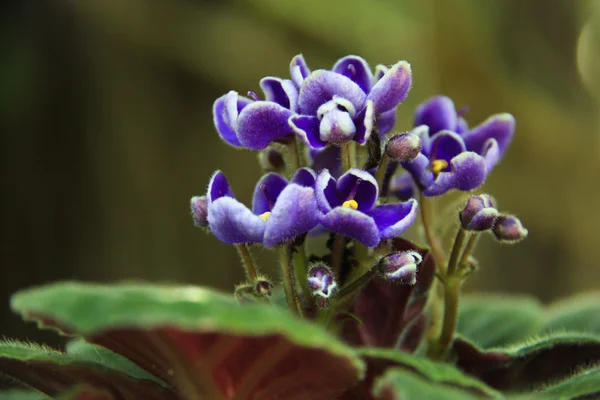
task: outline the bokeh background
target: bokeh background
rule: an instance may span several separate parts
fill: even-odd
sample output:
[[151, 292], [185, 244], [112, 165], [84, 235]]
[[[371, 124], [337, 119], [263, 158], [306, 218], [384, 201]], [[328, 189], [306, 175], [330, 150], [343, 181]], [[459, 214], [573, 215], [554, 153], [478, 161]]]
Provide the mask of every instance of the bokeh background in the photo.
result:
[[[247, 200], [260, 172], [252, 152], [235, 150], [220, 141], [212, 125], [211, 107], [214, 99], [230, 90], [259, 92], [258, 80], [265, 75], [287, 76], [289, 60], [302, 51], [312, 68], [329, 68], [341, 56], [354, 53], [364, 56], [373, 66], [405, 59], [412, 63], [415, 84], [407, 100], [399, 107], [397, 130], [409, 129], [415, 105], [440, 92], [454, 98], [458, 106], [469, 105], [468, 120], [474, 125], [496, 112], [512, 112], [518, 121], [516, 137], [507, 156], [484, 187], [500, 201], [500, 208], [520, 215], [531, 236], [518, 246], [499, 246], [486, 237], [477, 252], [482, 268], [466, 289], [531, 293], [546, 302], [579, 291], [600, 289], [600, 154], [600, 0], [255, 0], [249, 1], [154, 0], [54, 1], [10, 1], [0, 7], [0, 115], [2, 182], [2, 225], [0, 291], [0, 334], [57, 343], [56, 335], [39, 331], [10, 313], [8, 299], [16, 289], [65, 278], [93, 281], [139, 279], [211, 285], [228, 290], [243, 277], [234, 249], [194, 228], [189, 217], [189, 197], [203, 193], [210, 174], [217, 168], [225, 170], [239, 196]], [[270, 266], [271, 258], [265, 251], [258, 259]]]

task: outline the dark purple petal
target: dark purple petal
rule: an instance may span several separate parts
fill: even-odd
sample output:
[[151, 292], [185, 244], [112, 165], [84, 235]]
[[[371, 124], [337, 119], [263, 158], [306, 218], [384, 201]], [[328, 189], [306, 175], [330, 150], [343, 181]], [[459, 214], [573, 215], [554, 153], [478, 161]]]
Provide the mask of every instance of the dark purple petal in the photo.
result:
[[293, 114], [293, 112], [276, 103], [267, 101], [258, 101], [249, 105], [242, 110], [238, 118], [237, 131], [238, 138], [243, 146], [256, 150], [261, 150], [267, 147], [273, 141], [291, 134], [292, 130], [288, 124], [288, 120]]
[[347, 77], [356, 83], [366, 93], [368, 94], [374, 82], [374, 78], [369, 65], [363, 58], [355, 55], [349, 55], [338, 60], [332, 70]]
[[413, 224], [416, 218], [417, 214], [418, 203], [414, 198], [406, 202], [391, 204], [380, 205], [370, 212], [369, 214], [374, 220], [379, 230], [381, 239], [384, 240], [400, 236], [403, 233]]
[[273, 77], [266, 77], [260, 80], [260, 85], [265, 95], [265, 100], [275, 102], [284, 107], [290, 110], [295, 111], [297, 107], [298, 94], [298, 90], [293, 82], [290, 80]]
[[314, 187], [316, 176], [315, 172], [309, 168], [299, 168], [295, 173], [291, 180], [291, 183], [295, 183], [301, 186], [308, 187]]
[[312, 161], [312, 169], [319, 173], [324, 169], [328, 169], [333, 177], [339, 177], [342, 173], [340, 146], [331, 145], [321, 150], [311, 149], [310, 154]]
[[417, 136], [421, 139], [422, 146], [420, 151], [425, 155], [429, 157], [432, 151], [432, 141], [429, 132], [429, 127], [426, 125], [421, 125], [412, 129], [410, 132], [411, 133]]
[[319, 222], [319, 214], [313, 188], [305, 187], [295, 184], [290, 184], [281, 193], [267, 221], [263, 244], [267, 247], [272, 247], [292, 239], [297, 236], [305, 233], [316, 226]]
[[430, 162], [428, 157], [421, 153], [411, 162], [402, 163], [403, 168], [407, 170], [412, 176], [416, 183], [423, 188], [426, 188], [433, 184], [434, 180], [434, 175], [429, 168]]
[[348, 78], [335, 72], [324, 70], [317, 70], [310, 74], [304, 81], [300, 89], [299, 100], [298, 99], [300, 113], [308, 115], [315, 115], [320, 106], [331, 100], [336, 95], [351, 102], [356, 110], [361, 110], [366, 99], [366, 95], [359, 86]]
[[411, 174], [407, 172], [401, 172], [403, 173], [396, 174], [391, 178], [388, 189], [389, 193], [395, 196], [399, 199], [403, 201], [407, 200], [413, 197], [415, 191], [414, 182]]
[[365, 107], [358, 115], [356, 119], [357, 123], [357, 131], [354, 140], [362, 145], [366, 143], [370, 136], [373, 131], [375, 120], [375, 106], [373, 101], [368, 100]]
[[411, 69], [410, 64], [405, 61], [400, 61], [389, 69], [384, 75], [373, 87], [368, 95], [367, 99], [375, 101], [375, 108], [377, 113], [382, 113], [393, 109], [405, 99], [410, 89], [412, 80], [411, 77]]
[[297, 54], [292, 60], [290, 64], [290, 75], [295, 84], [300, 87], [302, 83], [310, 74], [310, 70], [307, 65], [304, 59], [302, 54]]
[[501, 156], [498, 144], [494, 138], [490, 138], [484, 145], [481, 155], [482, 155], [486, 162], [487, 170], [488, 175], [500, 160]]
[[322, 141], [333, 143], [342, 143], [353, 139], [356, 132], [356, 128], [351, 117], [347, 112], [339, 110], [336, 108], [326, 113], [320, 121], [319, 134]]
[[463, 134], [469, 131], [469, 125], [465, 118], [459, 116], [456, 129], [456, 133]]
[[336, 182], [327, 169], [323, 169], [317, 177], [315, 184], [315, 194], [317, 201], [317, 205], [321, 212], [326, 213], [330, 211], [335, 207], [340, 206], [342, 202], [337, 195]]
[[474, 128], [469, 132], [463, 135], [464, 140], [468, 150], [481, 154], [487, 141], [491, 138], [495, 139], [498, 145], [500, 158], [504, 154], [513, 137], [516, 123], [515, 118], [510, 114], [505, 113], [492, 116], [478, 126]]
[[379, 192], [377, 183], [374, 177], [366, 171], [354, 168], [348, 171], [337, 180], [337, 194], [342, 203], [347, 200], [354, 199], [358, 204], [358, 211], [367, 212], [373, 208], [377, 201]]
[[449, 97], [443, 96], [435, 96], [416, 108], [414, 126], [424, 125], [428, 125], [430, 136], [442, 130], [456, 131], [458, 122], [458, 118], [454, 103]]
[[384, 65], [380, 64], [376, 66], [375, 71], [374, 78], [376, 82], [380, 80], [387, 72], [389, 69], [390, 68]]
[[380, 241], [379, 232], [373, 218], [357, 210], [352, 209], [348, 207], [337, 207], [322, 216], [320, 220], [321, 224], [329, 231], [350, 237], [360, 242], [366, 246], [372, 247], [377, 245]]
[[262, 243], [266, 224], [263, 220], [253, 213], [244, 205], [233, 198], [229, 197], [221, 197], [210, 203], [208, 210], [208, 221], [211, 232], [221, 241], [232, 244], [243, 243]]
[[377, 125], [380, 135], [384, 135], [390, 131], [394, 126], [396, 122], [396, 109], [393, 109], [386, 112], [382, 113], [377, 116]]
[[437, 133], [431, 137], [431, 149], [430, 158], [433, 160], [444, 160], [448, 162], [457, 155], [467, 150], [466, 147], [461, 137], [452, 131], [445, 130]]
[[481, 156], [473, 152], [463, 152], [451, 160], [451, 172], [441, 172], [432, 185], [426, 188], [424, 192], [425, 196], [435, 196], [440, 195], [452, 189], [457, 189], [463, 191], [470, 191], [480, 186], [484, 183], [487, 173], [486, 162]]
[[213, 122], [221, 138], [232, 146], [240, 147], [242, 146], [235, 132], [238, 114], [243, 108], [252, 102], [252, 100], [244, 97], [239, 97], [236, 91], [230, 91], [229, 93], [217, 99], [213, 105]]
[[266, 212], [270, 212], [274, 206], [278, 197], [287, 185], [288, 181], [282, 176], [276, 173], [271, 172], [261, 177], [261, 178], [257, 183], [253, 194], [252, 207], [252, 212], [257, 215], [260, 215]]
[[235, 197], [226, 177], [221, 171], [216, 171], [210, 179], [206, 196], [208, 204], [217, 199], [225, 196], [230, 197]]
[[294, 115], [288, 121], [289, 125], [293, 131], [303, 142], [312, 148], [319, 149], [324, 147], [328, 144], [320, 139], [320, 122], [318, 118], [314, 116], [298, 115]]

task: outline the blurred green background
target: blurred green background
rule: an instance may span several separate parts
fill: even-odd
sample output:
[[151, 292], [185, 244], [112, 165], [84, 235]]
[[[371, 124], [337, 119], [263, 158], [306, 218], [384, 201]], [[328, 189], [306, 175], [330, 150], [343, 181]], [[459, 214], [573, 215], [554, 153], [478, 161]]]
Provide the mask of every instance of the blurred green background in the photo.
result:
[[[337, 58], [347, 54], [360, 54], [373, 65], [407, 59], [413, 66], [414, 86], [407, 100], [399, 109], [398, 131], [411, 127], [413, 107], [434, 94], [443, 93], [455, 99], [457, 106], [470, 105], [469, 120], [473, 126], [496, 112], [511, 112], [517, 117], [517, 134], [506, 159], [493, 173], [484, 188], [499, 200], [500, 208], [520, 215], [531, 236], [518, 246], [499, 246], [486, 237], [477, 252], [482, 268], [467, 289], [533, 293], [545, 302], [578, 291], [600, 289], [600, 211], [599, 103], [600, 97], [600, 0], [298, 0], [206, 1], [180, 0], [84, 0], [78, 1], [13, 1], [0, 7], [0, 126], [2, 145], [2, 226], [0, 334], [56, 343], [56, 335], [38, 332], [9, 312], [8, 296], [19, 288], [60, 279], [104, 281], [140, 279], [210, 285], [229, 290], [242, 276], [234, 249], [194, 228], [189, 217], [189, 197], [203, 193], [210, 174], [217, 168], [226, 171], [239, 197], [247, 200], [260, 171], [251, 152], [234, 150], [220, 141], [212, 125], [211, 107], [214, 99], [230, 90], [259, 92], [258, 80], [265, 75], [287, 76], [290, 58], [301, 51], [312, 68], [330, 68]], [[258, 257], [269, 265], [267, 252]]]

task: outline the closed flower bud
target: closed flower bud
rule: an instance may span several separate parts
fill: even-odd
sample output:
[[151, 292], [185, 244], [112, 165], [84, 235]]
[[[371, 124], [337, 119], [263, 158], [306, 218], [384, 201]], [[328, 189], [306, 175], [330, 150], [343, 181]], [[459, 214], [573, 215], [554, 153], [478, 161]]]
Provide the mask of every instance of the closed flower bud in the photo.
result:
[[259, 279], [255, 282], [254, 289], [257, 295], [259, 296], [266, 297], [270, 297], [272, 293], [272, 291], [274, 287], [272, 283], [270, 281], [263, 277], [259, 277]]
[[206, 196], [195, 196], [191, 198], [190, 205], [192, 218], [195, 226], [203, 228], [208, 226], [207, 216], [208, 214], [208, 208]]
[[496, 238], [503, 243], [516, 243], [526, 238], [528, 234], [528, 230], [524, 228], [520, 220], [515, 216], [507, 214], [500, 214], [498, 217], [492, 231]]
[[312, 290], [312, 294], [314, 295], [318, 305], [325, 308], [328, 304], [328, 299], [333, 295], [337, 288], [337, 283], [330, 268], [323, 264], [319, 263], [313, 265], [309, 268], [307, 280], [308, 287]]
[[409, 162], [415, 159], [421, 151], [422, 147], [422, 142], [420, 137], [413, 133], [402, 133], [391, 137], [388, 141], [386, 147], [386, 152], [389, 157], [398, 162]]
[[258, 159], [261, 166], [265, 172], [279, 172], [285, 170], [285, 163], [284, 158], [282, 152], [278, 149], [273, 147], [269, 147], [258, 154]]
[[378, 264], [378, 268], [383, 277], [389, 280], [396, 280], [406, 284], [413, 285], [416, 283], [417, 266], [422, 262], [422, 257], [417, 251], [403, 251], [401, 252], [391, 253], [381, 259]]
[[460, 221], [463, 229], [471, 231], [483, 231], [491, 229], [494, 225], [498, 216], [498, 212], [494, 205], [490, 196], [485, 194], [474, 196], [469, 198], [463, 210], [459, 214]]

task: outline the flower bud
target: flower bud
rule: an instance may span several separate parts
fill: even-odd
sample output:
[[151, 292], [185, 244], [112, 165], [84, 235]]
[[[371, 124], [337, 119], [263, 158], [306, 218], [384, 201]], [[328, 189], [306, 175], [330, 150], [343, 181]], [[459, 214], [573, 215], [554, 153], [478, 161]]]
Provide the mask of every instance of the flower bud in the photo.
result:
[[208, 225], [207, 216], [208, 212], [208, 208], [206, 196], [195, 196], [191, 198], [190, 205], [192, 218], [195, 226], [198, 227], [207, 227]]
[[285, 163], [284, 158], [282, 152], [278, 149], [273, 147], [269, 147], [266, 149], [258, 153], [258, 159], [261, 166], [265, 172], [279, 172], [285, 170]]
[[414, 285], [416, 281], [417, 266], [422, 262], [422, 257], [417, 251], [402, 251], [389, 254], [381, 259], [378, 264], [378, 268], [383, 277], [389, 280], [397, 280], [405, 284]]
[[524, 228], [521, 222], [517, 217], [507, 214], [500, 214], [497, 219], [492, 231], [498, 241], [505, 243], [516, 243], [526, 238], [528, 234], [528, 230]]
[[463, 229], [471, 231], [483, 231], [491, 229], [493, 227], [499, 212], [494, 206], [491, 196], [484, 194], [476, 196], [471, 196], [468, 200], [463, 210], [459, 214], [460, 221]]
[[337, 288], [337, 283], [331, 269], [324, 264], [320, 263], [313, 265], [309, 268], [307, 280], [308, 287], [310, 288], [317, 301], [317, 304], [321, 307], [326, 307], [328, 303], [328, 300], [333, 294]]
[[422, 141], [420, 137], [413, 133], [403, 133], [392, 136], [388, 141], [386, 145], [386, 154], [392, 159], [399, 162], [407, 162], [415, 159], [421, 151], [422, 147]]
[[257, 295], [261, 297], [270, 297], [272, 293], [274, 286], [270, 281], [265, 278], [261, 277], [260, 276], [256, 282], [255, 281], [254, 289]]

